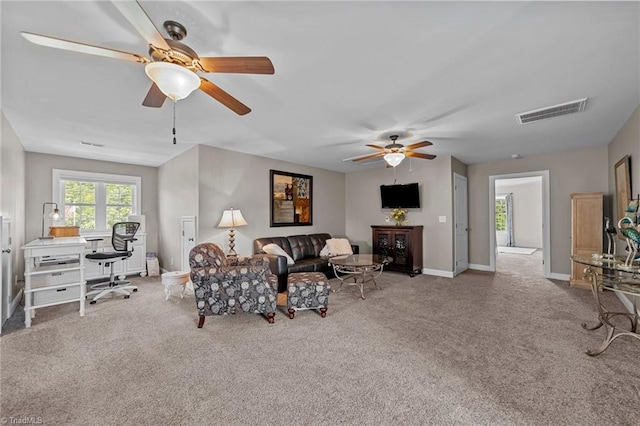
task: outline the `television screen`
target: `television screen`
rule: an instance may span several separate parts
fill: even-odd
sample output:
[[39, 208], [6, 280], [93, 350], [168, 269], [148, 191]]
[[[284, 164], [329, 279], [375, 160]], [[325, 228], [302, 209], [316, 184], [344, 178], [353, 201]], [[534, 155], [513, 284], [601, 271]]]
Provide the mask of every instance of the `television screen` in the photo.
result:
[[380, 185], [380, 191], [382, 208], [420, 208], [419, 188], [418, 183], [408, 183], [410, 184], [396, 185]]

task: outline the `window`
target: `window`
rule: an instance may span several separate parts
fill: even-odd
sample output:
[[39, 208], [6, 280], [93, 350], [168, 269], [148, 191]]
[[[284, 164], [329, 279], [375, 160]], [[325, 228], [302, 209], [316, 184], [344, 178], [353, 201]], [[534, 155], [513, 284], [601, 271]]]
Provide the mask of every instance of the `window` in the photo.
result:
[[81, 234], [101, 233], [110, 232], [114, 223], [127, 220], [129, 215], [140, 214], [141, 177], [82, 172], [53, 169], [53, 175], [54, 201], [58, 204], [64, 224], [68, 226], [80, 226]]
[[506, 201], [504, 197], [496, 198], [495, 203], [495, 231], [506, 231]]

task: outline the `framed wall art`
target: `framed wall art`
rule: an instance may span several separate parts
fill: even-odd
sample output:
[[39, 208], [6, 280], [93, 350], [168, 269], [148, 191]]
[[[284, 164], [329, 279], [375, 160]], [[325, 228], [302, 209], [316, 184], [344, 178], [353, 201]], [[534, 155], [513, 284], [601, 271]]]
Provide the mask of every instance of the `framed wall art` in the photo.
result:
[[630, 168], [630, 158], [627, 154], [621, 160], [616, 163], [614, 168], [616, 201], [616, 218], [613, 223], [616, 223], [621, 218], [625, 216], [626, 209], [631, 199]]
[[308, 226], [312, 225], [312, 198], [313, 176], [305, 175], [274, 170], [270, 170], [270, 192], [271, 206], [270, 227], [289, 226]]

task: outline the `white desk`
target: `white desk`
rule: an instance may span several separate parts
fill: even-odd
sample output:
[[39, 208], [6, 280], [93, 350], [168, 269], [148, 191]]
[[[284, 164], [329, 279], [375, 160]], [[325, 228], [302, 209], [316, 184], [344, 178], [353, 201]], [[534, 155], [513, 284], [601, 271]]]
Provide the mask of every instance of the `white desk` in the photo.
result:
[[23, 246], [25, 262], [25, 326], [30, 328], [32, 318], [35, 317], [35, 309], [43, 307], [72, 302], [80, 302], [80, 315], [85, 316], [86, 282], [84, 276], [84, 259], [86, 240], [82, 237], [62, 237], [52, 239], [34, 240]]

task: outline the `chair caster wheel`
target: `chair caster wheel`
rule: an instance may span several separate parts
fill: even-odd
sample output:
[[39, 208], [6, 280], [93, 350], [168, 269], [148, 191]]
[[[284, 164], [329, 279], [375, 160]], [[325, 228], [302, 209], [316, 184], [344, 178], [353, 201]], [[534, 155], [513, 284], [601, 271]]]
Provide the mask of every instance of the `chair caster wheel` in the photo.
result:
[[133, 289], [133, 292], [137, 292], [138, 291], [137, 287], [136, 289]]
[[129, 299], [130, 297], [130, 295], [128, 295], [124, 296], [125, 299]]
[[90, 304], [96, 304], [97, 301], [96, 300], [92, 300], [91, 302], [90, 300]]

